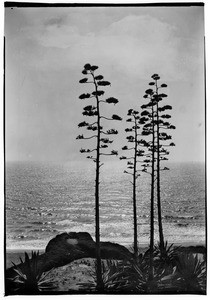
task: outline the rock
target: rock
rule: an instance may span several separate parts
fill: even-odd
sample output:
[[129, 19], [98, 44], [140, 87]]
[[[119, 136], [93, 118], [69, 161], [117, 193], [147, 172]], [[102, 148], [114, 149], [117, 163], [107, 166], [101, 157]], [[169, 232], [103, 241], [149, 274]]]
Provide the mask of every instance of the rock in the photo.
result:
[[[68, 260], [71, 259], [73, 260], [81, 258], [88, 258], [86, 257], [95, 258], [96, 256], [96, 245], [90, 234], [86, 232], [71, 232], [67, 233], [63, 233], [57, 236], [50, 241], [46, 247], [45, 252], [47, 254], [51, 253], [51, 255], [56, 253], [68, 256]], [[131, 254], [127, 248], [121, 245], [115, 243], [107, 242], [100, 242], [101, 254], [102, 259], [125, 259], [131, 257]]]
[[95, 245], [95, 243], [92, 238], [90, 234], [86, 232], [77, 232], [79, 233], [74, 232], [70, 232], [68, 233], [63, 233], [50, 240], [46, 247], [45, 251], [46, 253], [52, 251], [50, 252], [54, 252], [58, 249], [64, 251], [62, 250], [68, 251], [70, 248], [69, 243], [66, 241], [70, 239], [75, 239], [82, 244], [83, 243], [92, 244], [90, 245]]

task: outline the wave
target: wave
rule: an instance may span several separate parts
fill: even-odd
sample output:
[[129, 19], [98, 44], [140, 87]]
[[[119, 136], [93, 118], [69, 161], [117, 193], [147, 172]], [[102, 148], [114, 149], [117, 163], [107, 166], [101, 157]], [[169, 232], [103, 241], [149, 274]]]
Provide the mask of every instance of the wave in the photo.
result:
[[178, 216], [170, 215], [166, 215], [162, 217], [167, 220], [197, 220], [203, 216], [200, 215], [192, 215], [188, 216], [190, 215], [184, 216]]

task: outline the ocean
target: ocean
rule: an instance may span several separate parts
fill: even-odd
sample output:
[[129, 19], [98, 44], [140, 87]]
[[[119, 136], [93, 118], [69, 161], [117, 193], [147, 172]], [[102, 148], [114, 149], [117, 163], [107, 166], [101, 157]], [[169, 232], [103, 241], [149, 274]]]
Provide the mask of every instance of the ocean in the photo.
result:
[[[77, 231], [85, 231], [90, 233], [94, 239], [95, 231], [94, 187], [95, 173], [94, 163], [90, 161], [84, 163], [78, 162], [61, 163], [43, 162], [6, 162], [6, 197], [5, 201], [6, 221], [6, 249], [44, 249], [51, 238], [63, 232]], [[205, 244], [205, 165], [201, 163], [166, 163], [170, 170], [161, 172], [161, 192], [164, 238], [170, 243], [176, 243]], [[120, 243], [127, 246], [133, 244], [132, 186], [130, 182], [133, 177], [123, 173], [125, 162], [108, 162], [101, 168], [100, 181], [100, 224], [101, 240]], [[150, 175], [143, 174], [138, 178], [137, 186], [138, 244], [149, 244], [150, 186]], [[158, 241], [157, 217], [155, 223], [155, 240]], [[155, 216], [157, 215], [155, 207]]]

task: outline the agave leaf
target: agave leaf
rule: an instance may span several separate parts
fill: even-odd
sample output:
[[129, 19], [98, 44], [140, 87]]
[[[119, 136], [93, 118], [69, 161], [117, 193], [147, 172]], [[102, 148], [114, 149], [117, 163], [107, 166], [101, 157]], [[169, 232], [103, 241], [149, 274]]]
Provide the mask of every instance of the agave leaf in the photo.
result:
[[21, 257], [19, 257], [21, 263], [23, 263], [23, 261]]
[[46, 272], [42, 273], [42, 275], [40, 276], [42, 276], [41, 280], [43, 281], [54, 269], [53, 267], [52, 269]]
[[17, 278], [17, 279], [14, 280], [15, 283], [24, 284], [24, 280], [21, 280]]
[[26, 278], [26, 275], [22, 272], [23, 271], [18, 268], [16, 270], [14, 267], [14, 271], [21, 277]]

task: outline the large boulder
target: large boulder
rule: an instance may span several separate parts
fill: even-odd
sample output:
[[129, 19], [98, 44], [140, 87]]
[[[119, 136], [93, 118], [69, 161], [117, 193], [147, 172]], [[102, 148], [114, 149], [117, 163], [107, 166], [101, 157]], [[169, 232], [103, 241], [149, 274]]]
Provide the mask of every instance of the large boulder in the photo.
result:
[[[96, 258], [96, 244], [89, 233], [85, 232], [70, 232], [68, 233], [63, 233], [50, 240], [45, 250], [45, 254], [50, 254], [57, 253], [60, 257], [61, 253], [66, 256], [73, 261], [73, 260], [85, 257]], [[100, 242], [101, 257], [105, 259], [117, 259], [121, 260], [123, 259], [130, 258], [131, 254], [127, 248], [123, 246], [116, 243], [106, 242]]]

